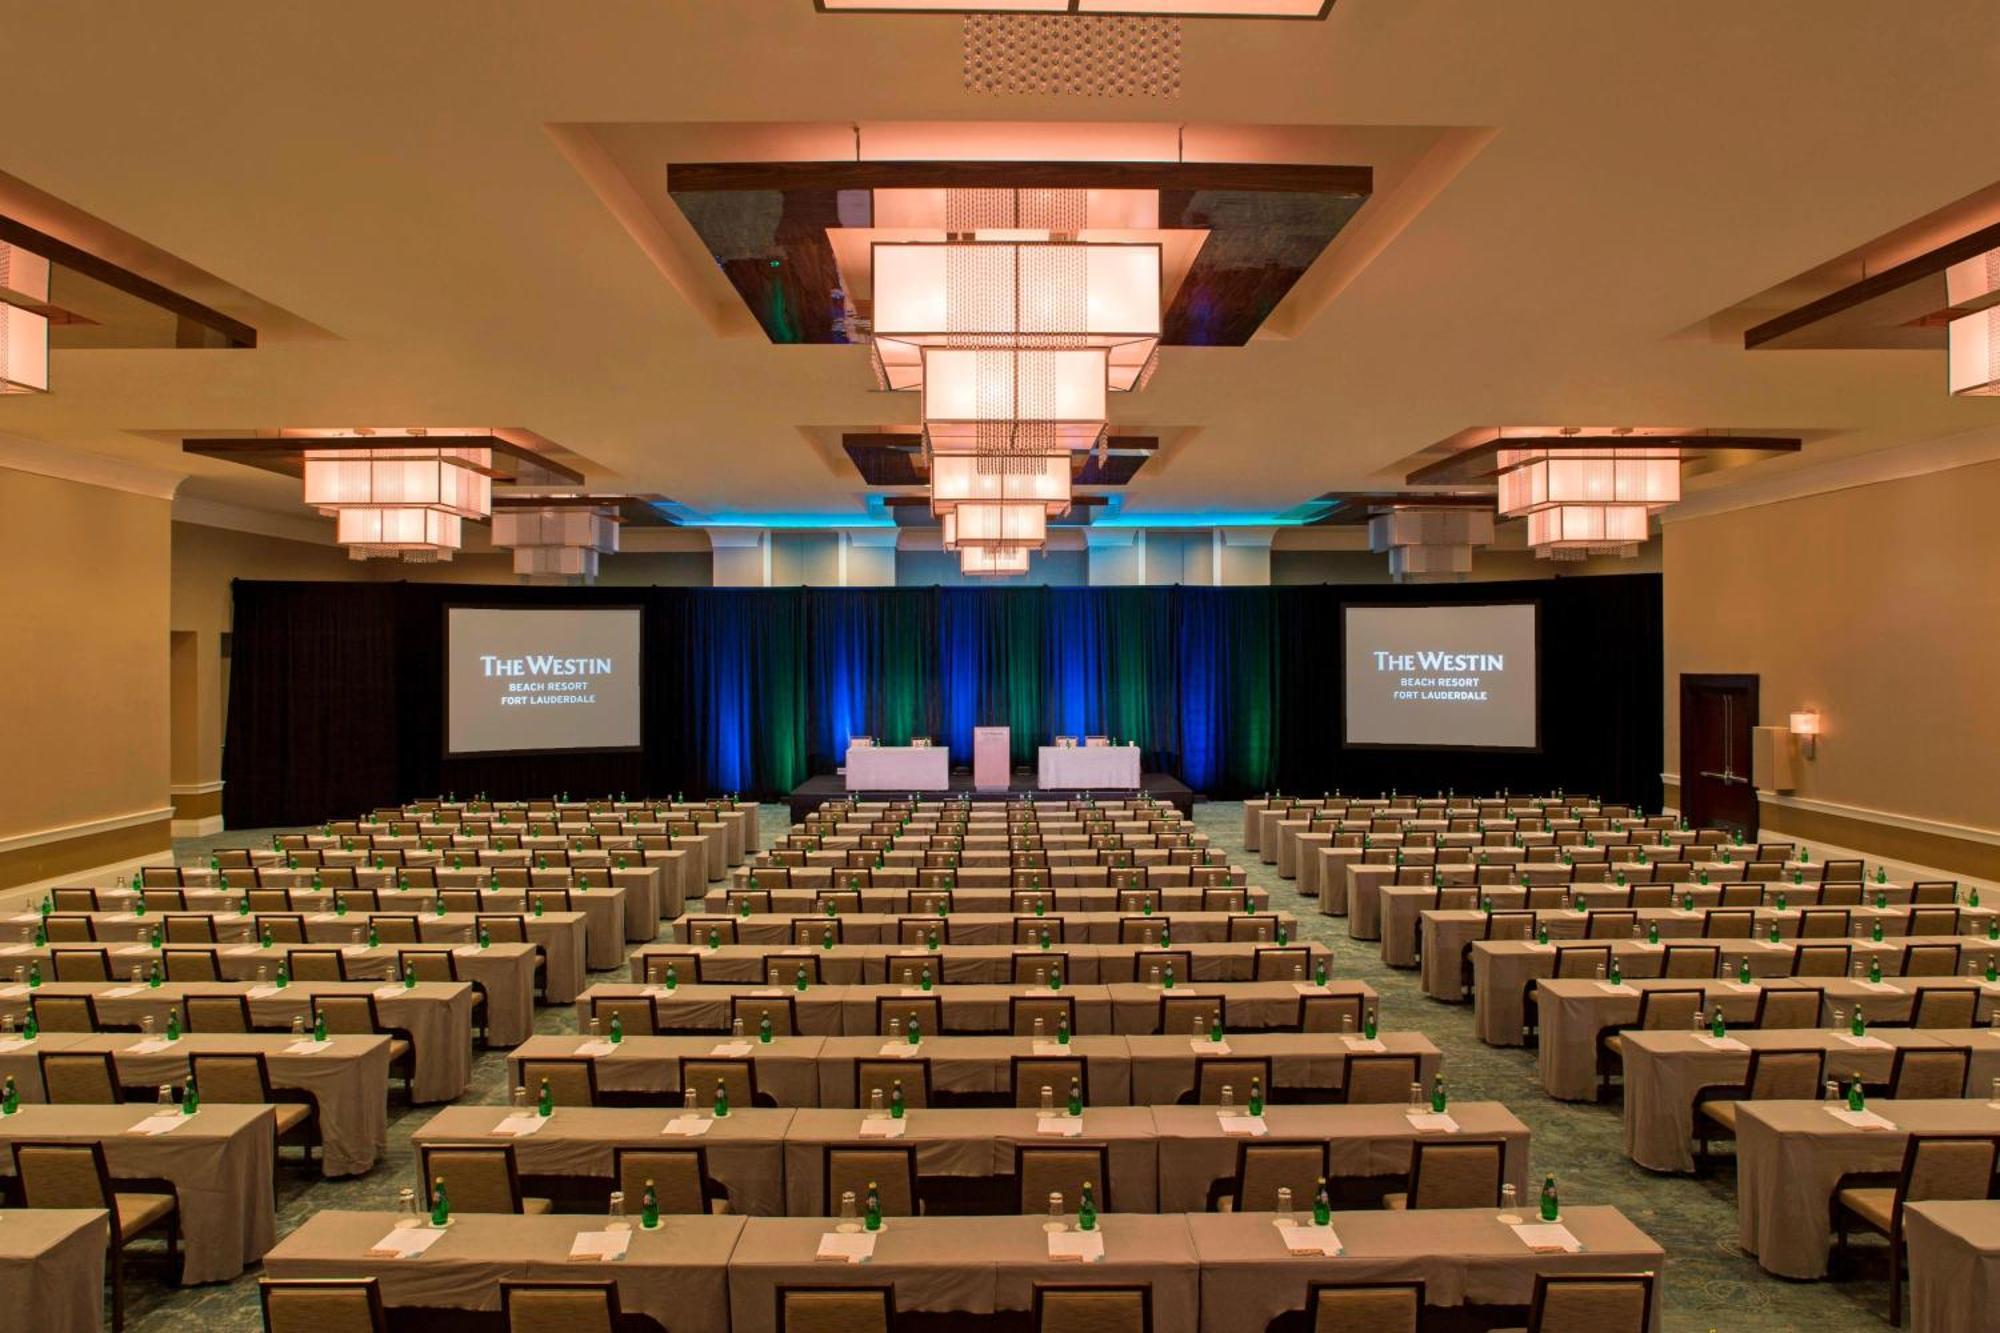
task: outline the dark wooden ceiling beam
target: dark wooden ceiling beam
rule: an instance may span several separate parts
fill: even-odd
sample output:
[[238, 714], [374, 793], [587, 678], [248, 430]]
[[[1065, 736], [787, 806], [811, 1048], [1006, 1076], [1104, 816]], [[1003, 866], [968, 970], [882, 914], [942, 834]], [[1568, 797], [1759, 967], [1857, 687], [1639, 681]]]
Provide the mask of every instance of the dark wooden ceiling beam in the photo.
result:
[[1365, 198], [1373, 192], [1373, 172], [1369, 166], [1255, 163], [1035, 161], [847, 161], [700, 163], [669, 164], [666, 170], [669, 193], [834, 191], [891, 188], [1109, 188], [1324, 194]]
[[23, 248], [51, 262], [202, 326], [222, 336], [232, 348], [252, 349], [257, 346], [257, 331], [253, 327], [123, 267], [14, 219], [0, 214], [0, 241]]

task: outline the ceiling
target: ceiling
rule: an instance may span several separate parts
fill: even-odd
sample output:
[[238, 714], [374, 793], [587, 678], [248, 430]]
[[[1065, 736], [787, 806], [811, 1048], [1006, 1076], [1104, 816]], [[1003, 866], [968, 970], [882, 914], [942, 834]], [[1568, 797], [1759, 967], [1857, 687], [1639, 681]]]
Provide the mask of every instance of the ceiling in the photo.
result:
[[11, 178], [154, 251], [122, 259], [259, 328], [255, 350], [59, 346], [49, 395], [0, 401], [0, 432], [192, 473], [183, 495], [298, 513], [296, 482], [219, 458], [181, 454], [178, 439], [382, 421], [519, 425], [574, 454], [592, 484], [671, 496], [698, 517], [887, 523], [841, 441], [848, 434], [908, 429], [914, 401], [875, 392], [864, 347], [773, 344], [668, 197], [667, 163], [851, 159], [859, 141], [991, 157], [1025, 142], [1039, 158], [1156, 156], [1165, 141], [1187, 158], [1370, 167], [1375, 191], [1243, 346], [1166, 346], [1150, 386], [1115, 402], [1112, 433], [1162, 442], [1118, 494], [1122, 522], [1259, 522], [1331, 491], [1392, 489], [1426, 448], [1469, 428], [1517, 423], [1682, 423], [1807, 439], [1806, 449], [1691, 478], [1690, 493], [2000, 423], [2000, 401], [1949, 398], [1936, 350], [1745, 351], [1743, 329], [1782, 308], [1787, 284], [2000, 179], [2000, 28], [1989, 0], [1759, 0], [1509, 0], [1340, 0], [1324, 23], [1187, 22], [1178, 99], [974, 95], [961, 85], [961, 21], [951, 16], [818, 14], [810, 0], [426, 0], [208, 1], [199, 7], [3, 0], [13, 60], [0, 88]]

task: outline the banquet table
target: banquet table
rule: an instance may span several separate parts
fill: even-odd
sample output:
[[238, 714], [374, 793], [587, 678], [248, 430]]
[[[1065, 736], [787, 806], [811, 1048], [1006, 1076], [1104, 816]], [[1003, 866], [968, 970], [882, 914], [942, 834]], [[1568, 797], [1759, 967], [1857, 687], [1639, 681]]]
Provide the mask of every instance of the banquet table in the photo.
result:
[[[496, 1106], [456, 1106], [445, 1108], [415, 1132], [412, 1139], [419, 1149], [426, 1145], [482, 1143], [512, 1144], [520, 1173], [529, 1177], [586, 1177], [600, 1184], [605, 1198], [614, 1187], [614, 1150], [701, 1147], [710, 1176], [726, 1191], [729, 1212], [747, 1215], [783, 1215], [787, 1209], [783, 1145], [797, 1112], [790, 1108], [733, 1108], [728, 1116], [716, 1119], [703, 1108], [697, 1133], [670, 1131], [667, 1125], [683, 1120], [680, 1108], [558, 1107], [530, 1133], [521, 1134], [509, 1108]], [[628, 1198], [628, 1209], [636, 1214], [640, 1201]]]
[[943, 791], [949, 789], [949, 751], [947, 747], [849, 746], [845, 759], [845, 784], [848, 791]]
[[1590, 979], [1546, 979], [1537, 984], [1540, 1021], [1538, 1069], [1543, 1090], [1558, 1100], [1584, 1101], [1596, 1099], [1598, 1085], [1596, 1059], [1598, 1035], [1608, 1028], [1636, 1023], [1642, 995], [1648, 990], [1701, 991], [1704, 1016], [1719, 1008], [1732, 1031], [1752, 1022], [1763, 991], [1808, 988], [1824, 991], [1824, 1006], [1850, 1011], [1862, 1003], [1871, 1023], [1907, 1023], [1919, 988], [1976, 989], [1978, 1017], [1986, 1021], [2000, 1008], [2000, 988], [1965, 978], [1887, 978], [1879, 985], [1847, 978], [1770, 978], [1745, 984], [1731, 979], [1660, 979], [1627, 977], [1618, 988]]
[[[1128, 1044], [1132, 1104], [1169, 1106], [1194, 1089], [1196, 1058], [1229, 1056], [1270, 1059], [1272, 1074], [1268, 1095], [1296, 1100], [1303, 1089], [1322, 1096], [1344, 1086], [1348, 1059], [1358, 1054], [1408, 1054], [1418, 1056], [1419, 1079], [1427, 1090], [1440, 1069], [1441, 1055], [1433, 1043], [1420, 1032], [1384, 1029], [1372, 1043], [1364, 1037], [1325, 1033], [1287, 1034], [1228, 1033], [1222, 1051], [1184, 1035], [1134, 1036], [1120, 1039]], [[1249, 1088], [1237, 1087], [1234, 1094], [1239, 1106], [1248, 1102]]]
[[386, 1307], [416, 1316], [433, 1309], [486, 1311], [498, 1316], [501, 1280], [588, 1282], [614, 1280], [622, 1310], [648, 1316], [674, 1333], [730, 1333], [729, 1260], [747, 1223], [740, 1216], [664, 1216], [659, 1229], [648, 1231], [634, 1226], [628, 1252], [616, 1263], [568, 1258], [578, 1235], [603, 1231], [602, 1216], [461, 1213], [420, 1258], [374, 1257], [369, 1251], [390, 1234], [399, 1220], [395, 1213], [321, 1210], [308, 1218], [265, 1256], [265, 1274], [273, 1279], [376, 1278]]
[[[1290, 1254], [1275, 1230], [1271, 1213], [1197, 1214], [1186, 1218], [1201, 1269], [1201, 1329], [1221, 1333], [1266, 1328], [1274, 1318], [1306, 1307], [1308, 1283], [1424, 1282], [1426, 1305], [1437, 1307], [1468, 1305], [1520, 1307], [1518, 1322], [1524, 1323], [1536, 1275], [1659, 1273], [1666, 1263], [1663, 1248], [1612, 1207], [1565, 1208], [1560, 1221], [1583, 1247], [1575, 1254], [1534, 1252], [1491, 1209], [1335, 1212], [1330, 1221], [1341, 1251], [1338, 1257], [1301, 1257]], [[1652, 1329], [1660, 1328], [1664, 1301], [1656, 1289]]]
[[[516, 1046], [508, 1055], [509, 1085], [520, 1086], [522, 1060], [544, 1058], [592, 1058], [600, 1091], [677, 1102], [683, 1098], [679, 1069], [683, 1059], [736, 1058], [753, 1060], [758, 1089], [781, 1107], [818, 1105], [820, 1082], [819, 1060], [826, 1039], [818, 1037], [775, 1037], [770, 1043], [726, 1037], [630, 1036], [617, 1045], [569, 1035], [537, 1035]], [[710, 1088], [697, 1089], [697, 1104], [706, 1110], [712, 1100]]]
[[[1037, 890], [1021, 890], [1052, 894], [1051, 912], [1106, 912], [1119, 913], [1119, 890], [1109, 885], [1109, 866], [1054, 871], [1049, 877], [1059, 881], [1094, 871], [1098, 882], [1088, 887], [1060, 883]], [[797, 869], [786, 886], [763, 885], [771, 896], [771, 913], [794, 917], [824, 914], [820, 893], [832, 890], [831, 873], [805, 868]], [[1149, 867], [1146, 890], [1159, 894], [1157, 913], [1202, 912], [1205, 889], [1188, 884], [1190, 867]], [[997, 875], [1007, 881], [990, 887], [965, 880], [968, 872], [960, 870], [950, 891], [953, 913], [1015, 913], [1010, 870]], [[868, 887], [858, 889], [862, 913], [908, 914], [911, 888]], [[1239, 868], [1237, 882], [1213, 887], [1244, 890], [1248, 911], [1269, 911], [1270, 894], [1267, 889], [1241, 884]], [[747, 888], [747, 883], [736, 883], [731, 891]]]
[[1138, 746], [1043, 746], [1038, 748], [1038, 786], [1043, 790], [1137, 790], [1141, 784], [1141, 752]]
[[[1522, 940], [1475, 941], [1471, 947], [1475, 995], [1475, 1027], [1481, 1039], [1489, 1045], [1516, 1046], [1524, 1044], [1525, 989], [1530, 981], [1554, 977], [1560, 948], [1609, 945], [1626, 978], [1661, 976], [1667, 945], [1622, 939], [1542, 945]], [[1790, 975], [1798, 942], [1790, 939], [1774, 945], [1762, 940], [1720, 938], [1682, 943], [1708, 943], [1720, 946], [1723, 974], [1733, 978], [1746, 960], [1756, 980]], [[1850, 967], [1864, 972], [1871, 961], [1881, 963], [1887, 983], [1901, 966], [1904, 941], [1883, 942], [1828, 940], [1823, 943], [1845, 943], [1851, 947]], [[1961, 937], [1938, 941], [1960, 945], [1960, 968], [1983, 970], [1989, 957], [2000, 961], [2000, 946], [1986, 940]]]
[[[1192, 965], [1192, 977], [1176, 977], [1177, 983], [1254, 980], [1258, 948], [1276, 948], [1245, 943], [1175, 943], [1170, 950], [1133, 945], [1065, 945], [1044, 951], [1029, 945], [942, 945], [935, 950], [911, 946], [837, 944], [832, 948], [797, 946], [654, 944], [633, 952], [630, 976], [642, 982], [674, 962], [681, 981], [766, 983], [768, 960], [791, 972], [816, 957], [821, 981], [833, 984], [884, 984], [908, 971], [913, 978], [927, 965], [939, 984], [1008, 984], [1013, 978], [1014, 956], [1040, 952], [1065, 963], [1064, 982], [1083, 984], [1147, 980], [1163, 955], [1179, 955]], [[1319, 943], [1294, 942], [1285, 957], [1299, 959], [1300, 978], [1309, 981], [1320, 964], [1332, 971], [1332, 952]]]
[[274, 1117], [269, 1106], [207, 1104], [163, 1135], [135, 1130], [156, 1110], [150, 1103], [111, 1105], [23, 1105], [14, 1116], [0, 1117], [0, 1172], [13, 1172], [11, 1145], [14, 1141], [101, 1142], [113, 1179], [167, 1181], [177, 1195], [184, 1256], [179, 1279], [183, 1285], [229, 1280], [259, 1260], [274, 1242]]
[[[925, 931], [936, 930], [944, 944], [1030, 944], [1014, 939], [1019, 926], [1036, 933], [1046, 929], [1057, 944], [1117, 944], [1129, 921], [1151, 943], [1167, 932], [1173, 939], [1190, 943], [1224, 942], [1230, 937], [1232, 919], [1243, 918], [1245, 929], [1261, 932], [1261, 943], [1272, 944], [1281, 926], [1289, 939], [1298, 937], [1297, 920], [1290, 912], [1257, 914], [1216, 911], [1157, 912], [1150, 915], [1119, 911], [989, 912], [955, 910], [943, 919], [906, 913], [845, 913], [835, 918], [774, 912], [731, 915], [738, 944], [821, 944], [827, 932], [844, 944], [897, 944], [904, 920], [919, 924]], [[700, 917], [682, 917], [672, 924], [675, 939], [701, 939], [689, 923], [715, 920], [713, 913]], [[795, 930], [805, 929], [809, 939], [794, 941]]]
[[1034, 1284], [1087, 1281], [1114, 1285], [1151, 1284], [1154, 1333], [1194, 1333], [1199, 1315], [1199, 1269], [1185, 1217], [1118, 1213], [1099, 1218], [1106, 1254], [1080, 1274], [1077, 1262], [1051, 1259], [1042, 1216], [934, 1216], [888, 1219], [876, 1236], [872, 1257], [864, 1265], [830, 1264], [814, 1257], [829, 1224], [820, 1219], [756, 1218], [747, 1219], [727, 1272], [734, 1333], [775, 1333], [776, 1290], [784, 1285], [891, 1285], [897, 1311], [978, 1315], [1030, 1310]]
[[1827, 1102], [1768, 1101], [1745, 1104], [1738, 1117], [1736, 1154], [1740, 1244], [1767, 1272], [1799, 1280], [1825, 1276], [1830, 1246], [1830, 1201], [1845, 1175], [1878, 1173], [1893, 1177], [1901, 1168], [1909, 1133], [2000, 1135], [2000, 1108], [1983, 1098], [1921, 1101], [1869, 1099], [1867, 1109], [1887, 1120], [1891, 1128], [1857, 1129], [1831, 1113]]
[[0, 1040], [0, 1078], [13, 1077], [24, 1102], [41, 1103], [45, 1096], [39, 1058], [43, 1053], [111, 1053], [120, 1085], [135, 1089], [185, 1084], [194, 1054], [264, 1054], [273, 1090], [307, 1092], [318, 1107], [324, 1175], [332, 1177], [366, 1174], [386, 1151], [389, 1039], [383, 1036], [331, 1036], [324, 1046], [285, 1034], [188, 1033], [173, 1041], [130, 1033], [44, 1033], [34, 1041]]
[[20, 1327], [42, 1333], [97, 1333], [101, 1330], [109, 1224], [107, 1213], [100, 1209], [22, 1209], [9, 1209], [0, 1228], [0, 1305]]
[[[1971, 1030], [1876, 1028], [1862, 1038], [1826, 1030], [1745, 1030], [1729, 1033], [1723, 1046], [1707, 1035], [1677, 1030], [1627, 1033], [1623, 1044], [1624, 1142], [1627, 1155], [1644, 1168], [1666, 1172], [1691, 1172], [1695, 1166], [1692, 1145], [1694, 1102], [1703, 1088], [1739, 1084], [1746, 1078], [1750, 1050], [1819, 1050], [1825, 1053], [1826, 1077], [1845, 1087], [1857, 1076], [1865, 1084], [1886, 1084], [1897, 1049], [1972, 1048], [1969, 1088], [1986, 1089], [2000, 1072], [2000, 1033], [1987, 1029]], [[2000, 1133], [2000, 1113], [1991, 1118]]]
[[1913, 1333], [1960, 1333], [1991, 1319], [2000, 1306], [2000, 1200], [1918, 1202], [1906, 1205], [1904, 1218]]

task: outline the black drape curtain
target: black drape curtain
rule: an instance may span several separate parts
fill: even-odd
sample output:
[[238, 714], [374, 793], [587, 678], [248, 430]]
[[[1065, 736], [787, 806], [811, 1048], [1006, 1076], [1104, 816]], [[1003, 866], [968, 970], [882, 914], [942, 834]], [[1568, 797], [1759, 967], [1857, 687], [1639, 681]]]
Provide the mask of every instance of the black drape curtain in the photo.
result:
[[[1661, 586], [1656, 574], [1441, 586], [802, 589], [562, 588], [414, 583], [236, 582], [225, 762], [225, 818], [234, 828], [310, 823], [424, 795], [661, 794], [735, 792], [771, 799], [837, 764], [850, 734], [872, 734], [894, 744], [929, 734], [967, 763], [974, 725], [1009, 724], [1021, 764], [1052, 734], [1109, 734], [1142, 746], [1145, 764], [1218, 799], [1263, 792], [1564, 788], [1657, 807], [1662, 763]], [[1541, 752], [1346, 750], [1341, 745], [1341, 623], [1344, 604], [1522, 600], [1541, 602]], [[641, 752], [448, 758], [443, 754], [445, 609], [450, 606], [640, 606], [643, 612], [644, 744]]]

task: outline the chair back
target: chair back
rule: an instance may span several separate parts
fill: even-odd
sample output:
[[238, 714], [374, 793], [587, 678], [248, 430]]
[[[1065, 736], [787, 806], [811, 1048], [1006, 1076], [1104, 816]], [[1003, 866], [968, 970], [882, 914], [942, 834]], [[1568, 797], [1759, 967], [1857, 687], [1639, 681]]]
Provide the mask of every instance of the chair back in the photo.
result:
[[1036, 1283], [1033, 1292], [1033, 1333], [1152, 1333], [1151, 1285], [1122, 1286]]
[[53, 978], [60, 982], [105, 982], [111, 979], [110, 967], [107, 953], [104, 949], [76, 948], [56, 948], [51, 951]]
[[224, 1104], [269, 1104], [275, 1100], [272, 1094], [265, 1057], [261, 1052], [242, 1053], [198, 1053], [190, 1056], [190, 1067], [203, 1101]]
[[422, 1145], [421, 1152], [424, 1189], [421, 1197], [434, 1204], [431, 1187], [442, 1178], [451, 1207], [456, 1212], [515, 1214], [521, 1213], [521, 1193], [513, 1145], [496, 1146]]
[[1301, 1032], [1320, 1032], [1339, 1033], [1360, 1030], [1362, 1023], [1362, 997], [1358, 995], [1309, 995], [1301, 997], [1298, 1027]]
[[1160, 996], [1157, 1031], [1164, 1035], [1189, 1035], [1198, 1027], [1204, 1037], [1223, 1014], [1223, 998], [1219, 995], [1179, 995], [1164, 993]]
[[1598, 969], [1608, 969], [1612, 951], [1608, 945], [1581, 946], [1558, 944], [1556, 948], [1555, 976], [1562, 979], [1591, 977], [1597, 974]]
[[1721, 946], [1696, 944], [1670, 944], [1665, 947], [1662, 976], [1669, 979], [1711, 979], [1720, 975], [1722, 963]]
[[1537, 925], [1536, 913], [1529, 910], [1511, 910], [1497, 910], [1487, 915], [1484, 927], [1483, 938], [1490, 940], [1506, 940], [1525, 941], [1533, 938]]
[[1554, 1276], [1544, 1273], [1536, 1275], [1527, 1333], [1645, 1333], [1651, 1326], [1655, 1274]]
[[1308, 1288], [1306, 1333], [1418, 1333], [1423, 1309], [1425, 1288], [1422, 1282], [1395, 1284], [1365, 1284], [1311, 1283]]
[[1389, 1104], [1407, 1101], [1410, 1087], [1420, 1079], [1419, 1059], [1415, 1054], [1351, 1054], [1347, 1059], [1342, 1099], [1349, 1104]]
[[120, 1103], [123, 1099], [111, 1054], [104, 1052], [45, 1052], [39, 1056], [45, 1097], [50, 1104], [73, 1104], [106, 1105]]
[[596, 1065], [592, 1059], [585, 1057], [546, 1057], [520, 1060], [520, 1077], [530, 1096], [537, 1096], [545, 1079], [555, 1105], [561, 1107], [586, 1107], [597, 1105]]
[[1914, 906], [1910, 910], [1906, 933], [1910, 936], [1955, 936], [1959, 930], [1960, 910], [1955, 906]]
[[526, 922], [520, 914], [497, 914], [481, 913], [476, 915], [476, 927], [484, 929], [493, 943], [527, 943]]
[[98, 1030], [93, 998], [89, 996], [70, 996], [36, 995], [30, 999], [30, 1006], [40, 1030], [58, 1033], [90, 1033]]
[[1092, 1184], [1096, 1207], [1102, 1212], [1111, 1212], [1109, 1172], [1109, 1148], [1103, 1145], [1052, 1146], [1017, 1144], [1013, 1153], [1018, 1196], [1017, 1212], [1027, 1215], [1044, 1213], [1051, 1193], [1062, 1195], [1066, 1209], [1073, 1210], [1082, 1196], [1082, 1185]]
[[778, 1287], [776, 1295], [776, 1333], [889, 1333], [894, 1317], [893, 1286], [860, 1287]]
[[1049, 994], [1032, 996], [1018, 995], [1009, 999], [1010, 1017], [1009, 1029], [1015, 1037], [1033, 1035], [1037, 1019], [1041, 1022], [1044, 1034], [1052, 1041], [1065, 1022], [1073, 1035], [1076, 1030], [1075, 997], [1068, 995]]
[[508, 1333], [612, 1333], [619, 1323], [620, 1311], [615, 1281], [585, 1282], [501, 1280], [500, 1287], [503, 1315]]
[[1969, 987], [1924, 986], [1918, 988], [1910, 1025], [1914, 1028], [1949, 1029], [1967, 1029], [1975, 1025], [1979, 991]]
[[1072, 1082], [1087, 1093], [1087, 1072], [1085, 1059], [1075, 1056], [1053, 1057], [1016, 1055], [1011, 1060], [1012, 1104], [1018, 1108], [1039, 1107], [1042, 1087], [1049, 1088], [1056, 1107], [1065, 1105]]
[[1843, 882], [1823, 883], [1820, 893], [1819, 901], [1822, 906], [1840, 906], [1852, 908], [1861, 905], [1863, 896], [1863, 885], [1859, 882]]
[[312, 1010], [316, 1019], [323, 1019], [329, 1034], [360, 1035], [373, 1035], [381, 1031], [374, 995], [348, 995], [320, 994], [312, 997]]
[[1649, 1031], [1687, 1031], [1704, 1006], [1705, 994], [1701, 989], [1686, 990], [1649, 989], [1642, 991], [1636, 1028]]
[[410, 914], [375, 914], [370, 916], [370, 924], [374, 929], [379, 940], [385, 944], [414, 944], [420, 942], [418, 917]]
[[1630, 910], [1600, 910], [1590, 910], [1586, 914], [1586, 938], [1597, 940], [1613, 940], [1630, 938], [1637, 924], [1637, 912]]
[[1810, 1100], [1820, 1093], [1824, 1068], [1824, 1052], [1817, 1050], [1781, 1050], [1760, 1048], [1752, 1050], [1745, 1086], [1747, 1100]]
[[1801, 944], [1795, 947], [1791, 972], [1793, 976], [1842, 977], [1847, 975], [1853, 947], [1847, 943]]
[[1761, 1029], [1811, 1029], [1819, 1027], [1825, 992], [1818, 988], [1776, 988], [1767, 986], [1761, 991], [1753, 1025]]
[[170, 914], [164, 918], [163, 938], [165, 942], [194, 944], [215, 942], [217, 937], [213, 918], [206, 915]]
[[1496, 1141], [1474, 1142], [1448, 1142], [1420, 1140], [1414, 1144], [1408, 1206], [1413, 1209], [1440, 1208], [1494, 1208], [1498, 1203], [1503, 1174], [1504, 1144]]
[[1893, 1061], [1888, 1095], [1895, 1100], [1955, 1099], [1963, 1096], [1971, 1063], [1970, 1047], [1936, 1048], [1918, 1048], [1904, 1047], [1897, 1050]]
[[837, 1212], [842, 1194], [851, 1190], [855, 1197], [858, 1211], [864, 1210], [869, 1183], [874, 1182], [885, 1216], [914, 1216], [916, 1212], [916, 1148], [912, 1145], [843, 1146], [829, 1144], [824, 1149], [823, 1167], [824, 1197], [829, 1213]]
[[754, 1106], [757, 1094], [755, 1067], [752, 1060], [720, 1057], [691, 1057], [681, 1059], [680, 1087], [684, 1089], [691, 1087], [696, 1090], [697, 1100], [705, 1105], [710, 1104], [717, 1086], [725, 1090], [732, 1108]]
[[1290, 1189], [1295, 1208], [1307, 1206], [1315, 1194], [1318, 1182], [1331, 1176], [1329, 1144], [1325, 1140], [1292, 1142], [1239, 1142], [1233, 1199], [1236, 1211], [1261, 1211], [1275, 1208], [1279, 1188]]
[[1229, 916], [1227, 923], [1227, 942], [1265, 944], [1275, 940], [1279, 921], [1275, 914], [1262, 914], [1247, 913]]
[[796, 984], [799, 973], [803, 972], [809, 985], [817, 985], [822, 981], [819, 956], [774, 955], [764, 958], [764, 983], [766, 987], [792, 987]]
[[935, 995], [905, 997], [878, 996], [876, 1003], [876, 1033], [883, 1035], [889, 1034], [892, 1023], [905, 1032], [913, 1021], [917, 1024], [921, 1035], [936, 1035], [941, 1030], [942, 998]]
[[639, 1210], [648, 1180], [652, 1183], [660, 1212], [679, 1215], [707, 1215], [711, 1210], [713, 1191], [703, 1146], [685, 1147], [619, 1147], [614, 1150], [614, 1181], [624, 1194], [628, 1212]]
[[52, 900], [54, 911], [58, 913], [88, 913], [100, 910], [96, 889], [85, 887], [72, 887], [52, 889]]
[[187, 994], [182, 1001], [187, 1031], [203, 1033], [247, 1033], [252, 1030], [248, 1000], [243, 994]]
[[1917, 906], [1955, 905], [1958, 897], [1958, 881], [1919, 881], [1912, 885], [1912, 905]]
[[451, 955], [443, 950], [409, 950], [398, 952], [399, 962], [406, 971], [414, 974], [420, 982], [448, 982], [456, 980]]
[[879, 1090], [885, 1108], [893, 1104], [895, 1091], [900, 1088], [905, 1108], [921, 1108], [929, 1105], [931, 1075], [929, 1058], [860, 1059], [855, 1064], [855, 1106], [866, 1109], [872, 1105], [873, 1094]]
[[377, 1279], [265, 1279], [259, 1285], [266, 1333], [387, 1333], [387, 1322]]
[[1902, 975], [1906, 977], [1923, 976], [1951, 976], [1957, 974], [1960, 948], [1956, 942], [1929, 944], [1910, 943], [1906, 945], [1903, 952]]
[[1811, 907], [1801, 910], [1799, 934], [1800, 938], [1842, 939], [1848, 936], [1851, 928], [1851, 912], [1845, 907]]
[[1932, 1200], [1983, 1200], [1993, 1197], [1996, 1154], [2000, 1154], [2000, 1139], [1984, 1135], [1934, 1135], [1912, 1134], [1907, 1145], [1895, 1202], [1896, 1224], [1900, 1227], [1902, 1204]]
[[287, 961], [292, 979], [302, 981], [339, 981], [344, 979], [342, 954], [337, 949], [297, 949], [290, 952]]
[[163, 949], [163, 969], [165, 980], [172, 982], [218, 982], [222, 979], [216, 949], [180, 947]]
[[1194, 1085], [1190, 1094], [1184, 1094], [1183, 1101], [1192, 1100], [1195, 1104], [1220, 1105], [1224, 1087], [1230, 1088], [1236, 1106], [1247, 1105], [1254, 1083], [1261, 1085], [1267, 1097], [1271, 1089], [1271, 1063], [1268, 1057], [1219, 1057], [1197, 1056], [1195, 1060]]
[[769, 997], [735, 994], [730, 997], [731, 1020], [742, 1020], [746, 1034], [760, 1036], [764, 1020], [769, 1019], [773, 1037], [797, 1036], [799, 1032], [795, 995], [789, 993], [781, 996]]
[[1202, 910], [1206, 912], [1243, 912], [1247, 906], [1247, 889], [1239, 886], [1204, 887], [1202, 898]]
[[259, 936], [268, 933], [275, 944], [306, 944], [303, 913], [262, 913], [255, 918], [255, 925]]
[[44, 937], [50, 944], [80, 944], [96, 942], [96, 935], [94, 919], [88, 915], [56, 913], [49, 916], [43, 920]]
[[1308, 978], [1311, 974], [1311, 956], [1309, 946], [1287, 946], [1283, 947], [1259, 947], [1254, 950], [1253, 981], [1277, 981]]
[[591, 1014], [607, 1032], [614, 1017], [618, 1020], [623, 1036], [654, 1035], [657, 1030], [654, 1003], [652, 997], [641, 996], [637, 997], [593, 997]]
[[[1725, 910], [1711, 909], [1704, 918], [1702, 934], [1704, 938], [1719, 939], [1749, 939], [1754, 935], [1755, 913], [1748, 910]], [[1728, 891], [1725, 887], [1725, 904]]]

